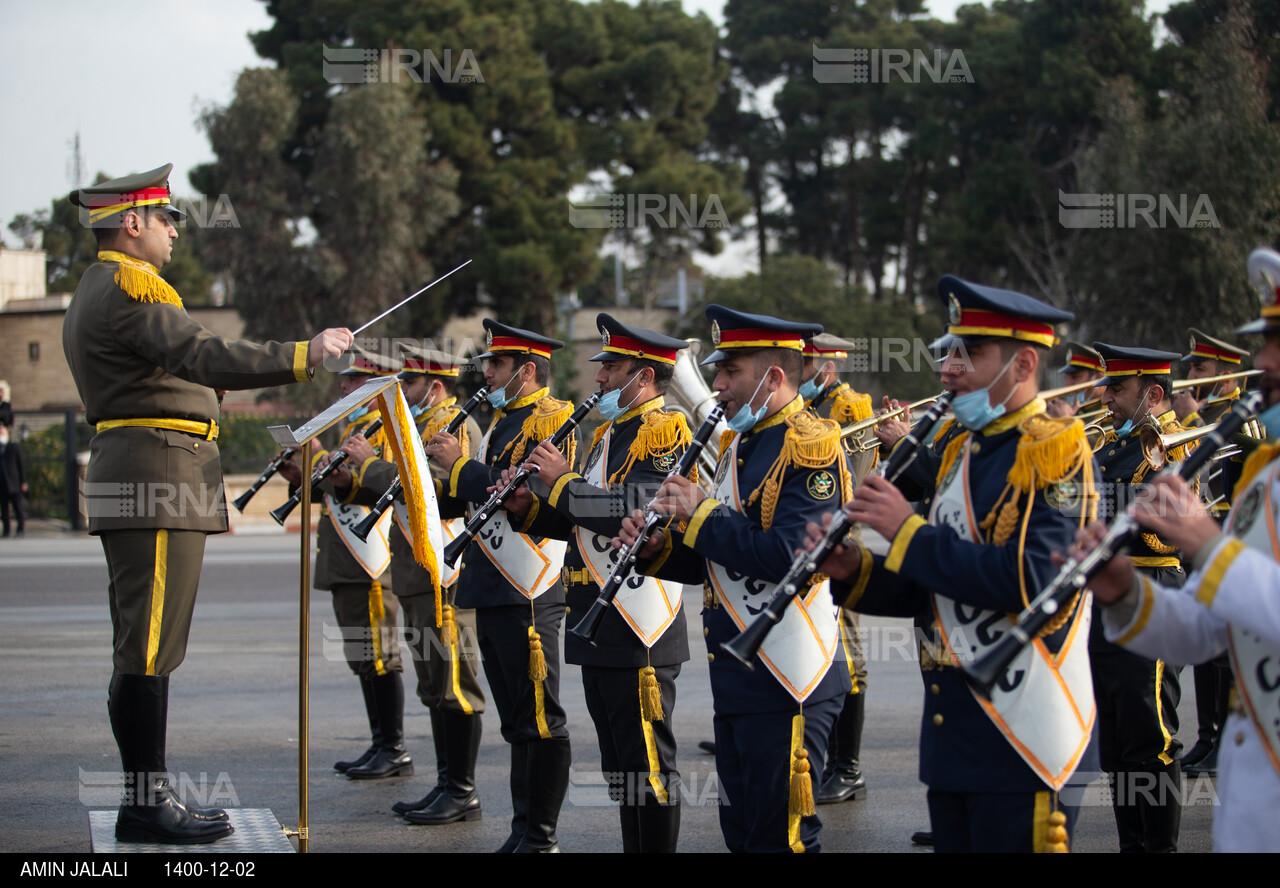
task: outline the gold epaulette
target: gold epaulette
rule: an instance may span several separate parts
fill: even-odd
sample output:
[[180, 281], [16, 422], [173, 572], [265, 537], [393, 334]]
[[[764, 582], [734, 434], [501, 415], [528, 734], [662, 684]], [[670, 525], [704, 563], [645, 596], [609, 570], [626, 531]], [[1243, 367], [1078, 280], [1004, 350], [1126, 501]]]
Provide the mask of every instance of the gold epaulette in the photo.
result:
[[[532, 440], [536, 444], [551, 437], [572, 414], [574, 406], [572, 402], [558, 400], [548, 396], [538, 399], [533, 410], [522, 423], [520, 439], [512, 454], [511, 465], [516, 465], [520, 463], [525, 453], [527, 443]], [[568, 460], [572, 465], [574, 449], [573, 439], [570, 438]]]
[[843, 426], [851, 423], [858, 422], [871, 418], [873, 414], [872, 400], [870, 395], [859, 393], [849, 388], [843, 388], [836, 395], [831, 408], [830, 418]]
[[723, 455], [727, 450], [732, 441], [737, 434], [738, 433], [730, 429], [726, 429], [721, 435], [719, 445], [719, 453]]
[[775, 511], [782, 478], [788, 468], [824, 469], [836, 464], [841, 478], [842, 501], [847, 500], [852, 491], [852, 480], [841, 447], [840, 424], [832, 419], [821, 419], [805, 411], [798, 411], [785, 419], [788, 428], [779, 455], [766, 473], [763, 481], [748, 498], [747, 505], [752, 505], [761, 494], [762, 526], [766, 531], [770, 528]]
[[634, 463], [669, 454], [688, 446], [692, 441], [692, 434], [682, 412], [654, 410], [646, 414], [629, 448], [626, 463], [608, 479], [611, 486], [618, 478], [625, 478]]
[[113, 280], [131, 299], [142, 302], [171, 304], [179, 308], [183, 307], [182, 300], [174, 288], [162, 278], [154, 266], [144, 261], [117, 251], [101, 251], [98, 255], [99, 260], [117, 262], [118, 268]]
[[[434, 412], [422, 427], [421, 432], [421, 437], [424, 442], [428, 441], [447, 426], [461, 411], [461, 407], [451, 404], [442, 407]], [[467, 427], [465, 422], [458, 427], [456, 436], [463, 455], [469, 457], [471, 453], [470, 441]]]
[[1092, 454], [1082, 422], [1074, 417], [1054, 418], [1042, 413], [1029, 417], [1017, 426], [1021, 435], [1014, 464], [1007, 477], [1013, 487], [1023, 493], [1041, 489], [1071, 479], [1092, 463]]
[[1235, 487], [1235, 491], [1243, 491], [1247, 484], [1266, 466], [1280, 455], [1280, 441], [1264, 441], [1256, 446], [1245, 460], [1238, 480]]

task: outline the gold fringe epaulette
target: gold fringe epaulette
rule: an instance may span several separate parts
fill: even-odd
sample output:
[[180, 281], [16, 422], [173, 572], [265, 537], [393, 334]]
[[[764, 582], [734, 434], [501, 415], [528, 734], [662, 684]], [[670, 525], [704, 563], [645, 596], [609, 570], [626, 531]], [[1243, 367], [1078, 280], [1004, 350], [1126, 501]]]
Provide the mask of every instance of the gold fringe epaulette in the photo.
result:
[[645, 416], [629, 448], [627, 458], [623, 466], [608, 479], [611, 486], [617, 479], [624, 478], [637, 461], [643, 461], [686, 448], [692, 441], [692, 434], [683, 415], [676, 411], [653, 410]]
[[747, 501], [748, 506], [761, 499], [762, 526], [765, 531], [770, 530], [783, 476], [788, 468], [820, 469], [839, 463], [843, 494], [846, 486], [851, 489], [851, 479], [846, 483], [847, 467], [842, 455], [839, 423], [832, 419], [820, 419], [805, 411], [798, 411], [785, 419], [788, 428], [778, 456], [767, 472], [761, 485], [752, 492]]
[[179, 295], [170, 284], [161, 277], [157, 269], [149, 263], [126, 254], [115, 251], [102, 251], [98, 253], [98, 260], [118, 263], [118, 269], [114, 277], [115, 283], [131, 298], [137, 301], [149, 303], [167, 303], [182, 309], [183, 304]]
[[837, 393], [829, 416], [842, 426], [852, 423], [869, 419], [874, 416], [871, 395], [859, 393], [849, 388], [845, 388]]
[[[423, 426], [421, 432], [421, 437], [424, 442], [428, 441], [447, 426], [462, 409], [455, 404], [456, 398], [446, 402], [434, 412]], [[464, 421], [457, 430], [456, 436], [464, 456], [470, 456], [471, 452], [469, 436], [467, 425]]]
[[1052, 418], [1045, 414], [1038, 414], [1025, 419], [1018, 427], [1021, 434], [1014, 465], [1007, 476], [1010, 484], [1023, 493], [1039, 490], [1074, 477], [1091, 462], [1092, 454], [1082, 422], [1073, 417]]
[[1266, 441], [1257, 445], [1249, 455], [1243, 465], [1240, 476], [1235, 487], [1235, 491], [1243, 491], [1249, 482], [1266, 466], [1280, 455], [1280, 441]]
[[738, 433], [730, 429], [726, 429], [721, 435], [719, 443], [719, 453], [723, 455], [726, 453], [731, 443]]
[[[548, 396], [540, 399], [535, 403], [534, 410], [527, 416], [522, 425], [520, 438], [513, 451], [510, 464], [514, 466], [521, 462], [526, 450], [526, 445], [531, 441], [536, 444], [551, 437], [570, 416], [574, 408], [573, 402], [557, 400]], [[574, 443], [571, 437], [567, 457], [572, 466], [574, 451]]]

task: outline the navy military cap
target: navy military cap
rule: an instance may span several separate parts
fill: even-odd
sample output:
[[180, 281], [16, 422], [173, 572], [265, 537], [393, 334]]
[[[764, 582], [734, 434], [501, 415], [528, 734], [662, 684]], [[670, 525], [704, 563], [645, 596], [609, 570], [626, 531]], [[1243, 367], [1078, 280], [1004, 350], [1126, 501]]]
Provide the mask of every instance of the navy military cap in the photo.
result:
[[1095, 382], [1099, 386], [1113, 385], [1129, 376], [1154, 375], [1170, 375], [1172, 362], [1179, 359], [1178, 353], [1144, 348], [1125, 348], [1094, 341], [1093, 347], [1103, 357], [1105, 376]]
[[391, 357], [367, 350], [356, 344], [354, 344], [338, 358], [337, 363], [343, 368], [336, 371], [339, 375], [350, 376], [356, 375], [375, 376], [388, 376], [398, 373], [401, 367], [400, 362]]
[[689, 347], [688, 341], [672, 337], [640, 327], [626, 324], [603, 312], [597, 315], [596, 323], [602, 337], [602, 351], [588, 360], [598, 362], [618, 360], [623, 357], [632, 357], [674, 365], [679, 350]]
[[486, 333], [487, 350], [476, 358], [490, 358], [506, 354], [533, 354], [546, 358], [550, 357], [551, 352], [564, 346], [563, 342], [528, 331], [502, 324], [486, 317], [482, 322]]
[[122, 211], [145, 206], [152, 206], [165, 210], [178, 222], [185, 220], [187, 214], [173, 205], [168, 180], [173, 164], [167, 164], [150, 171], [119, 178], [73, 190], [67, 199], [80, 209], [80, 221], [85, 227], [98, 228], [119, 227]]
[[1084, 371], [1104, 372], [1102, 357], [1095, 349], [1075, 341], [1068, 343], [1067, 357], [1064, 365], [1058, 369], [1058, 373], [1066, 373]]
[[712, 342], [717, 349], [701, 362], [703, 366], [720, 362], [733, 356], [767, 348], [783, 348], [803, 352], [805, 340], [823, 332], [821, 324], [791, 322], [772, 317], [742, 312], [717, 305], [709, 305], [704, 311], [712, 326]]
[[938, 283], [939, 296], [948, 304], [950, 324], [947, 332], [963, 338], [967, 345], [974, 345], [994, 339], [1009, 338], [1051, 347], [1057, 342], [1055, 324], [1075, 319], [1072, 313], [1055, 308], [1022, 293], [970, 283], [951, 275], [944, 275]]
[[1199, 363], [1206, 360], [1213, 360], [1224, 363], [1239, 365], [1248, 353], [1247, 351], [1215, 338], [1195, 328], [1189, 328], [1190, 342], [1190, 350], [1188, 354], [1181, 357], [1181, 362], [1194, 363]]
[[842, 360], [848, 357], [848, 351], [855, 347], [855, 342], [823, 332], [806, 339], [803, 351], [803, 358], [817, 360], [829, 359], [834, 360]]
[[424, 374], [440, 376], [458, 377], [461, 366], [465, 362], [463, 358], [434, 349], [420, 348], [407, 343], [400, 343], [399, 346], [404, 362], [398, 378], [407, 379]]

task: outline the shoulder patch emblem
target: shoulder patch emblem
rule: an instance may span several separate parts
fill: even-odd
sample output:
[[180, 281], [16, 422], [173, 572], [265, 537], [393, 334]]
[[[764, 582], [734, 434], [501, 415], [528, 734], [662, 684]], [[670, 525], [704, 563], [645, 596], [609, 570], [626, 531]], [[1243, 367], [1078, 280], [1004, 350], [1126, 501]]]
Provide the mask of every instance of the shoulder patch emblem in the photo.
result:
[[1045, 499], [1049, 506], [1065, 513], [1075, 513], [1081, 502], [1081, 488], [1075, 481], [1064, 481], [1057, 484], [1051, 484], [1045, 490]]
[[661, 471], [668, 472], [673, 468], [676, 463], [676, 457], [674, 452], [665, 452], [667, 453], [658, 454], [653, 457], [653, 463], [654, 467]]
[[810, 494], [814, 499], [823, 500], [830, 498], [834, 494], [836, 487], [835, 480], [830, 471], [824, 469], [813, 473], [809, 476], [807, 487]]
[[1262, 496], [1263, 485], [1253, 484], [1244, 498], [1237, 506], [1232, 516], [1231, 532], [1238, 536], [1247, 533], [1257, 517]]

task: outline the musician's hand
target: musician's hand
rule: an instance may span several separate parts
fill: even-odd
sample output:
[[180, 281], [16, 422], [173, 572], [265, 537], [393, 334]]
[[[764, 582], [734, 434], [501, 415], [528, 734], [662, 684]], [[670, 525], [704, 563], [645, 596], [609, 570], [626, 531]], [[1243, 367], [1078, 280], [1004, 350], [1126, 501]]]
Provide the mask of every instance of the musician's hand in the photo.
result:
[[463, 456], [462, 448], [457, 438], [441, 430], [429, 442], [426, 449], [426, 455], [435, 461], [437, 465], [444, 469], [451, 471], [455, 461]]
[[869, 474], [855, 491], [853, 501], [846, 509], [854, 520], [873, 529], [888, 541], [892, 541], [903, 523], [914, 514], [914, 509], [897, 488], [881, 476]]
[[[1114, 558], [1091, 579], [1088, 587], [1103, 604], [1113, 603], [1123, 596], [1131, 588], [1133, 581], [1133, 564], [1127, 556], [1121, 555]], [[1106, 535], [1108, 529], [1105, 523], [1098, 521], [1092, 521], [1084, 528], [1076, 532], [1076, 543], [1068, 555], [1078, 560], [1094, 550]], [[1066, 561], [1066, 557], [1056, 552], [1051, 555], [1052, 564], [1060, 568]]]
[[369, 459], [375, 458], [376, 455], [373, 448], [362, 434], [357, 433], [349, 438], [340, 449], [348, 454], [348, 464], [357, 468], [361, 466]]
[[[819, 567], [820, 572], [842, 583], [858, 575], [861, 565], [861, 552], [856, 546], [837, 545]], [[809, 522], [806, 527], [806, 537], [804, 541], [804, 552], [812, 552], [822, 540], [834, 517], [834, 513], [827, 513], [822, 516], [821, 523]]]
[[1061, 418], [1076, 415], [1080, 406], [1070, 402], [1070, 398], [1060, 397], [1047, 402], [1046, 407], [1046, 413], [1053, 418]]
[[[700, 503], [705, 499], [706, 495], [699, 486], [684, 476], [675, 475], [666, 478], [653, 498], [653, 510], [659, 514], [675, 516], [676, 520], [685, 521], [689, 520]], [[640, 518], [643, 524], [643, 513]]]
[[[645, 523], [645, 513], [638, 509], [633, 511], [631, 516], [623, 519], [619, 536], [613, 539], [613, 548], [618, 549], [631, 546], [637, 538]], [[638, 554], [639, 560], [649, 560], [656, 556], [665, 546], [665, 531], [656, 527]]]
[[[503, 509], [512, 515], [518, 522], [522, 523], [533, 503], [533, 495], [526, 485], [522, 485], [513, 492], [503, 505]], [[498, 485], [487, 488], [487, 492], [491, 494], [508, 485], [516, 473], [516, 469], [506, 468], [501, 471], [500, 481]]]
[[554, 486], [560, 477], [571, 470], [571, 466], [560, 451], [551, 445], [548, 441], [543, 441], [530, 453], [523, 465], [534, 470], [541, 480], [549, 486]]
[[1179, 391], [1173, 398], [1173, 408], [1178, 421], [1184, 420], [1193, 413], [1197, 413], [1206, 405], [1208, 398], [1198, 400], [1195, 396], [1195, 389], [1189, 388]]
[[1154, 532], [1164, 541], [1179, 548], [1187, 561], [1206, 543], [1218, 535], [1221, 529], [1217, 523], [1208, 513], [1198, 495], [1177, 475], [1159, 474], [1140, 491], [1132, 507], [1134, 516], [1144, 527]]
[[[894, 444], [908, 433], [910, 429], [909, 423], [899, 416], [882, 422], [873, 427], [874, 436], [880, 441], [881, 445], [891, 449]], [[882, 401], [882, 412], [887, 412], [902, 406], [899, 401], [883, 396]]]
[[[302, 469], [294, 458], [296, 451], [289, 450], [289, 458], [281, 464], [277, 472], [284, 478], [291, 488], [295, 488], [301, 485], [302, 477]], [[277, 458], [285, 452], [285, 450], [277, 454]]]
[[325, 357], [336, 357], [341, 355], [350, 347], [354, 340], [353, 334], [346, 328], [331, 328], [322, 331], [309, 341], [307, 356], [307, 365], [309, 369], [318, 366]]

